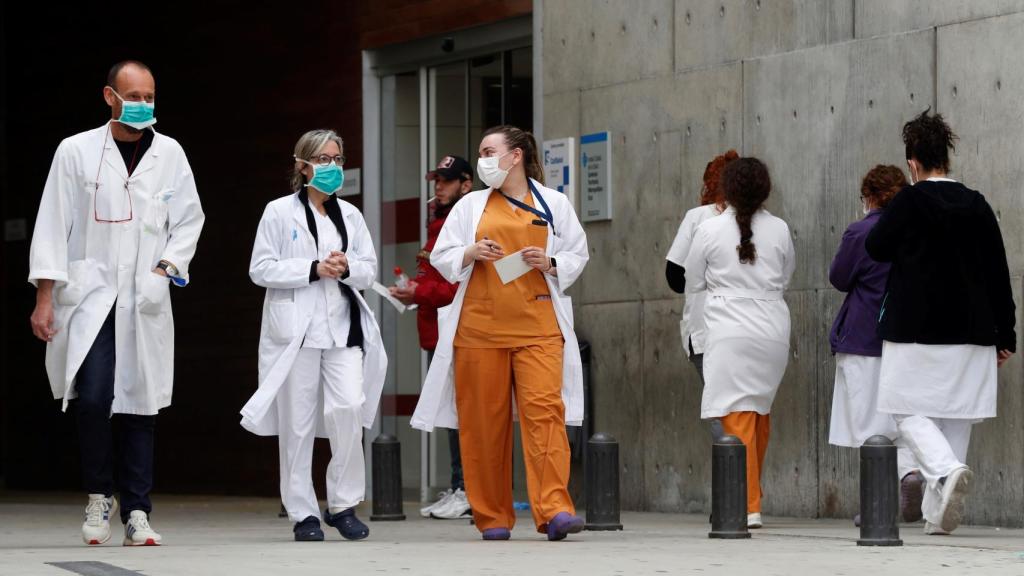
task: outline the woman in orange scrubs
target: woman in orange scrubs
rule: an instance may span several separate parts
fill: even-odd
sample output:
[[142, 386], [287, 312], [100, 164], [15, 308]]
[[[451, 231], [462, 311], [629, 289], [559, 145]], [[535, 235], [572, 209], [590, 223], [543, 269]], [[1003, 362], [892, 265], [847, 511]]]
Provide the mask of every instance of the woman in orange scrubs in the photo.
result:
[[[568, 277], [576, 279], [586, 260], [586, 238], [565, 195], [542, 186], [536, 146], [532, 134], [504, 125], [487, 131], [480, 145], [478, 173], [489, 189], [469, 194], [446, 223], [431, 259], [442, 273], [464, 281], [447, 317], [451, 341], [454, 388], [467, 493], [477, 527], [488, 540], [507, 540], [516, 520], [512, 496], [513, 410], [519, 414], [532, 515], [538, 531], [547, 534], [549, 540], [560, 540], [584, 527], [568, 492], [570, 453], [566, 430], [566, 402], [572, 404], [574, 416], [581, 394], [577, 394], [578, 345], [572, 332], [571, 301], [561, 293], [568, 284], [559, 282], [559, 263], [564, 260]], [[432, 408], [431, 376], [447, 373], [440, 351], [446, 342], [443, 326], [438, 350], [427, 383], [412, 425], [421, 427], [422, 412]], [[530, 270], [505, 284], [499, 275], [494, 261], [518, 252]]]

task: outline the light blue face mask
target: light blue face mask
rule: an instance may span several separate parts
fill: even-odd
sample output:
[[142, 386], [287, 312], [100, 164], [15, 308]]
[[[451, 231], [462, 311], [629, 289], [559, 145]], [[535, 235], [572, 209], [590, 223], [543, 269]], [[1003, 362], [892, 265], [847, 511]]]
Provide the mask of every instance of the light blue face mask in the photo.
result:
[[136, 129], [144, 129], [156, 123], [154, 115], [155, 104], [142, 101], [127, 101], [120, 96], [117, 92], [112, 89], [112, 92], [121, 100], [122, 106], [122, 111], [120, 116], [117, 121], [121, 123]]
[[322, 192], [328, 195], [332, 195], [341, 190], [344, 182], [344, 172], [334, 161], [326, 165], [320, 165], [303, 160], [314, 168], [314, 176], [307, 185], [313, 187]]

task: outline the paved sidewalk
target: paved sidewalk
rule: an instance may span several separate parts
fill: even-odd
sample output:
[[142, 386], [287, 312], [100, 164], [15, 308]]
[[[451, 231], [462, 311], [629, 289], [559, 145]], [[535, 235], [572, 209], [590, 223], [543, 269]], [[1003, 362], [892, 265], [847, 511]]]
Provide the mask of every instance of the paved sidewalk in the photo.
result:
[[565, 574], [608, 575], [663, 574], [838, 575], [869, 576], [924, 574], [1024, 574], [1024, 530], [965, 526], [949, 537], [923, 536], [921, 524], [902, 526], [903, 548], [862, 548], [855, 545], [858, 533], [850, 521], [766, 518], [765, 527], [743, 542], [708, 540], [705, 516], [649, 513], [623, 513], [624, 532], [584, 532], [560, 543], [550, 543], [533, 531], [529, 518], [522, 516], [510, 542], [483, 542], [469, 522], [420, 519], [417, 504], [407, 502], [405, 522], [370, 522], [371, 538], [361, 542], [346, 542], [331, 528], [324, 543], [293, 543], [290, 522], [277, 518], [279, 503], [273, 499], [213, 497], [156, 496], [153, 526], [162, 534], [166, 545], [158, 548], [121, 548], [123, 529], [115, 519], [114, 535], [108, 545], [90, 548], [82, 545], [78, 532], [85, 500], [81, 495], [0, 493], [0, 576], [70, 576], [76, 573], [50, 564], [74, 561], [79, 573], [101, 576], [162, 575], [214, 576], [243, 575], [366, 576], [379, 573], [420, 575], [497, 574]]

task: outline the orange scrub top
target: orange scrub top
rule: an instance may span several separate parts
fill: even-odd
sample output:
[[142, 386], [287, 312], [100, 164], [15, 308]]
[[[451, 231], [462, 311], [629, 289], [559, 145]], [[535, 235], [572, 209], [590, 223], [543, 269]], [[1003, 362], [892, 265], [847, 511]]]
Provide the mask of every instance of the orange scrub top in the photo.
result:
[[[557, 321], [548, 286], [542, 272], [534, 269], [508, 284], [503, 284], [492, 261], [477, 261], [468, 285], [453, 346], [468, 348], [513, 348], [537, 343], [538, 339], [562, 336]], [[476, 242], [485, 237], [498, 243], [507, 256], [528, 246], [547, 248], [548, 226], [535, 224], [540, 218], [527, 210], [516, 209], [498, 192], [491, 192], [476, 232]], [[535, 207], [532, 192], [525, 199], [526, 204]]]

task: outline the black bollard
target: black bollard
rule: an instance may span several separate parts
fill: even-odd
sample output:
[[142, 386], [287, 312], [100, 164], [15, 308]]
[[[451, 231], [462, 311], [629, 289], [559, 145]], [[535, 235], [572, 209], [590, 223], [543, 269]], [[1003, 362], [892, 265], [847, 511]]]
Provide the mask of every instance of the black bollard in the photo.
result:
[[596, 433], [588, 442], [586, 460], [586, 480], [585, 484], [586, 506], [586, 520], [585, 529], [592, 531], [610, 531], [623, 529], [620, 518], [619, 467], [618, 442], [611, 436], [604, 433]]
[[746, 447], [739, 438], [731, 435], [724, 435], [714, 440], [712, 448], [712, 498], [711, 531], [708, 538], [727, 539], [742, 539], [751, 537], [747, 527], [747, 491], [746, 468]]
[[899, 482], [897, 468], [897, 449], [890, 439], [881, 435], [869, 437], [860, 449], [860, 538], [857, 542], [857, 546], [902, 546], [902, 541], [899, 537], [898, 517], [899, 513]]
[[383, 433], [372, 442], [372, 471], [373, 475], [372, 498], [372, 514], [369, 520], [376, 521], [392, 521], [405, 520], [403, 508], [400, 445], [399, 441], [393, 436]]

